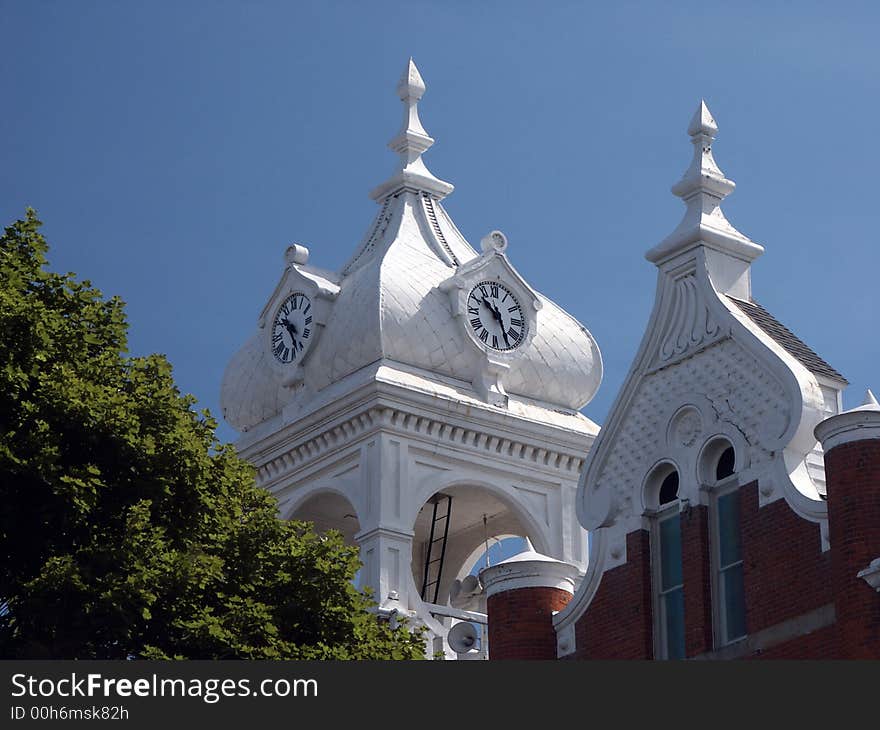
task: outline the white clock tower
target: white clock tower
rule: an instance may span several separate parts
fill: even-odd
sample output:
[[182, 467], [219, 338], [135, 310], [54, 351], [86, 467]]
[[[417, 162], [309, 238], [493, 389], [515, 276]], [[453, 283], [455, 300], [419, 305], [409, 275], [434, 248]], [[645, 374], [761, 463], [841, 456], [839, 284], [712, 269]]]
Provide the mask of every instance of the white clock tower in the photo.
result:
[[578, 411], [596, 394], [603, 368], [597, 344], [585, 327], [528, 284], [508, 260], [506, 236], [495, 230], [482, 239], [479, 253], [464, 239], [440, 203], [454, 187], [432, 175], [420, 157], [434, 143], [419, 121], [417, 105], [426, 88], [411, 59], [397, 88], [404, 105], [404, 124], [389, 146], [401, 156], [395, 174], [371, 193], [380, 210], [360, 246], [338, 274], [312, 266], [306, 247], [288, 247], [280, 280], [260, 313], [254, 333], [228, 364], [222, 386], [223, 417], [242, 434], [236, 444], [241, 454], [256, 466], [258, 483], [279, 497], [283, 517], [312, 520], [318, 530], [336, 529], [361, 550], [363, 586], [370, 586], [383, 614], [396, 610], [426, 624], [434, 643], [427, 649], [455, 656], [444, 640], [454, 620], [475, 616], [449, 606], [481, 609], [479, 586], [469, 604], [461, 601], [458, 581], [467, 577], [491, 537], [527, 536], [538, 552], [586, 568], [587, 537], [574, 512], [579, 470], [599, 428]]

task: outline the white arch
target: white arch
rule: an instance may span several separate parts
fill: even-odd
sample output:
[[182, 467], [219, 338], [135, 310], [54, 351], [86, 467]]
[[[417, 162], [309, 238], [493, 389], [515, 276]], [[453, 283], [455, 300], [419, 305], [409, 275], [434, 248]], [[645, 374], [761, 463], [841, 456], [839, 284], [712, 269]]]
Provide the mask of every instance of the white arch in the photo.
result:
[[414, 526], [419, 511], [435, 493], [456, 488], [484, 490], [496, 497], [513, 512], [518, 521], [522, 524], [537, 551], [549, 555], [553, 549], [549, 534], [551, 527], [540, 524], [518, 499], [514, 485], [507, 487], [482, 479], [477, 479], [461, 474], [440, 474], [421, 483], [412, 497], [412, 501], [402, 517], [407, 525]]
[[354, 499], [345, 489], [341, 488], [334, 484], [325, 482], [316, 482], [316, 483], [303, 488], [297, 491], [295, 498], [288, 502], [283, 503], [284, 511], [281, 518], [288, 520], [293, 519], [293, 515], [307, 502], [312, 498], [324, 494], [332, 494], [344, 498], [351, 506], [359, 523], [362, 524], [361, 511], [359, 500]]
[[[468, 565], [473, 565], [477, 559], [487, 551], [484, 543], [473, 550], [464, 560], [461, 567], [456, 575], [456, 579], [461, 579], [469, 574]], [[499, 543], [506, 539], [515, 538], [521, 540], [523, 536], [510, 533], [499, 533], [501, 534], [489, 536], [491, 540], [495, 540]]]

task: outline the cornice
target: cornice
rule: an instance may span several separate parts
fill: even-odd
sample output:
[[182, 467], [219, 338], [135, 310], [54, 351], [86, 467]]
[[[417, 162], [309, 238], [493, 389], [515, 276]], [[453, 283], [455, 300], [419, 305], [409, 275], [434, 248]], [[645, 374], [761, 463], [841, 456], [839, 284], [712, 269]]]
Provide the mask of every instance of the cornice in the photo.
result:
[[504, 592], [526, 588], [552, 588], [564, 590], [573, 595], [580, 573], [576, 566], [560, 561], [543, 559], [516, 562], [506, 561], [483, 569], [478, 573], [487, 598]]
[[830, 417], [816, 425], [814, 432], [816, 437], [821, 443], [826, 454], [836, 447], [845, 444], [860, 441], [880, 439], [880, 410], [864, 410], [854, 409]]
[[449, 415], [433, 414], [411, 404], [394, 403], [384, 398], [375, 398], [346, 413], [342, 418], [326, 420], [299, 434], [259, 449], [249, 449], [241, 454], [256, 466], [258, 483], [268, 486], [310, 464], [336, 449], [355, 443], [370, 434], [382, 432], [397, 434], [445, 447], [461, 449], [488, 458], [503, 459], [510, 465], [518, 462], [524, 466], [562, 474], [571, 479], [576, 479], [591, 441], [590, 437], [582, 434], [579, 443], [561, 444], [540, 438], [528, 438], [505, 431], [490, 423], [450, 421]]
[[[468, 384], [445, 378], [385, 359], [375, 361], [330, 387], [308, 405], [306, 410], [290, 409], [241, 436], [235, 445], [247, 458], [258, 458], [260, 453], [277, 447], [280, 443], [300, 439], [305, 432], [322, 429], [325, 424], [335, 422], [362, 408], [365, 403], [380, 397], [401, 406], [416, 407], [430, 412], [443, 419], [456, 418], [479, 421], [489, 428], [520, 433], [525, 429], [539, 438], [577, 448], [586, 440], [594, 439], [600, 428], [578, 411], [560, 408], [527, 399], [512, 398], [509, 408], [493, 407], [473, 397], [458, 394]], [[395, 381], [414, 377], [430, 384], [431, 389], [422, 389], [410, 382]], [[535, 409], [535, 416], [515, 411], [521, 404]], [[553, 414], [558, 414], [571, 423], [565, 424], [552, 422]]]

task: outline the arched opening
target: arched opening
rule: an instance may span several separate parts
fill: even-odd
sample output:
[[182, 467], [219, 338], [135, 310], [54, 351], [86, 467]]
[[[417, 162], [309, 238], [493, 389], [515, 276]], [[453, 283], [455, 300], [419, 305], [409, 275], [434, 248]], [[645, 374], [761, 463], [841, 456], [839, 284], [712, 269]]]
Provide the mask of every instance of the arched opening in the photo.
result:
[[497, 564], [524, 551], [526, 547], [526, 538], [519, 535], [499, 535], [488, 537], [488, 547], [484, 545], [478, 548], [473, 559], [466, 561], [461, 571], [469, 575], [477, 575], [483, 568]]
[[346, 543], [350, 545], [356, 545], [354, 537], [359, 531], [359, 522], [354, 508], [349, 500], [341, 494], [334, 492], [319, 492], [309, 497], [302, 503], [289, 515], [287, 519], [308, 521], [313, 523], [316, 531], [320, 533], [335, 529], [341, 533]]
[[443, 489], [431, 497], [419, 511], [414, 527], [412, 569], [414, 582], [424, 602], [443, 605], [451, 600], [451, 589], [455, 586], [455, 603], [468, 610], [485, 611], [484, 601], [480, 600], [480, 589], [474, 580], [464, 582], [469, 575], [475, 576], [486, 563], [487, 549], [489, 561], [493, 564], [521, 551], [524, 537], [541, 538], [531, 534], [524, 522], [506, 501], [484, 488], [460, 485]]
[[728, 446], [722, 453], [716, 466], [716, 480], [719, 481], [729, 476], [733, 475], [735, 466], [735, 452], [732, 446]]
[[663, 480], [660, 485], [659, 492], [659, 504], [661, 507], [674, 501], [678, 498], [679, 478], [677, 471], [671, 471]]
[[654, 467], [644, 481], [644, 500], [646, 508], [651, 511], [656, 511], [668, 505], [677, 500], [680, 486], [679, 471], [673, 463], [664, 461]]
[[679, 498], [680, 476], [677, 468], [671, 462], [662, 462], [655, 467], [648, 476], [645, 483], [645, 501], [651, 512], [651, 548], [652, 582], [656, 613], [655, 624], [656, 656], [666, 659], [679, 659], [684, 657], [684, 639], [685, 635], [681, 521], [679, 514]]
[[703, 448], [699, 461], [699, 477], [702, 483], [708, 485], [713, 485], [732, 476], [736, 469], [736, 452], [730, 441], [726, 437], [719, 436], [709, 440]]
[[[306, 521], [313, 523], [315, 531], [319, 533], [335, 530], [341, 533], [345, 544], [353, 546], [357, 545], [354, 537], [360, 530], [359, 522], [356, 512], [350, 501], [339, 493], [326, 491], [317, 493], [309, 497], [302, 503], [289, 515], [287, 519]], [[358, 589], [362, 589], [361, 580], [362, 574], [360, 568], [356, 573], [352, 582]]]
[[740, 504], [739, 486], [736, 478], [737, 454], [731, 442], [723, 437], [716, 437], [707, 442], [700, 456], [700, 475], [702, 482], [710, 488], [710, 529], [712, 550], [713, 582], [713, 599], [716, 645], [723, 646], [738, 640], [746, 636], [746, 614], [745, 607], [744, 566], [741, 541]]

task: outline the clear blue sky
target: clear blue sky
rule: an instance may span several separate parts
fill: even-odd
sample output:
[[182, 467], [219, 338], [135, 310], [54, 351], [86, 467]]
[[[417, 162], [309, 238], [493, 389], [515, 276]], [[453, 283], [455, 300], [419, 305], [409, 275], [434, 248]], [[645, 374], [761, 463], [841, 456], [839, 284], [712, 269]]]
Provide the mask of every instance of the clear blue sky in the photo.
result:
[[389, 176], [395, 160], [385, 144], [399, 128], [401, 111], [394, 89], [408, 56], [413, 55], [429, 88], [421, 106], [423, 123], [438, 142], [425, 158], [434, 173], [457, 186], [445, 205], [472, 244], [494, 227], [508, 234], [510, 259], [532, 284], [584, 322], [600, 343], [606, 379], [585, 413], [602, 423], [634, 355], [653, 301], [656, 271], [642, 256], [677, 225], [684, 206], [668, 192], [691, 158], [685, 128], [700, 98], [705, 97], [721, 129], [715, 148], [717, 162], [739, 186], [724, 208], [733, 224], [767, 248], [753, 268], [754, 296], [852, 381], [845, 405], [858, 405], [866, 386], [880, 387], [878, 206], [875, 195], [880, 149], [873, 139], [880, 109], [879, 6], [871, 3], [705, 2], [228, 2], [0, 1], [4, 53], [0, 74], [0, 220], [7, 225], [31, 204], [44, 219], [54, 269], [72, 270], [127, 302], [132, 353], [164, 352], [172, 360], [179, 385], [217, 414], [223, 367], [248, 334], [281, 272], [283, 250], [292, 241], [309, 246], [313, 264], [335, 269], [345, 261], [371, 222], [376, 207], [366, 193]]

